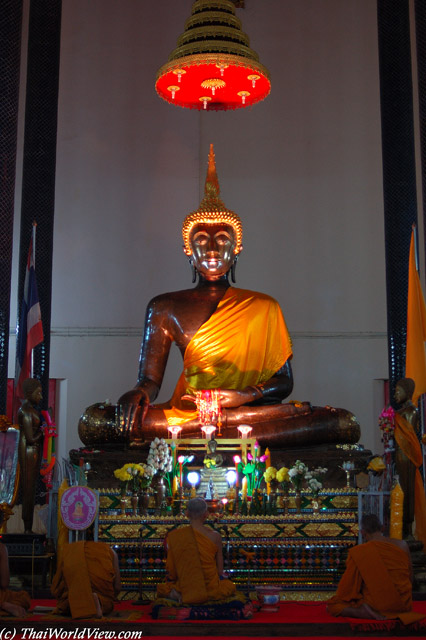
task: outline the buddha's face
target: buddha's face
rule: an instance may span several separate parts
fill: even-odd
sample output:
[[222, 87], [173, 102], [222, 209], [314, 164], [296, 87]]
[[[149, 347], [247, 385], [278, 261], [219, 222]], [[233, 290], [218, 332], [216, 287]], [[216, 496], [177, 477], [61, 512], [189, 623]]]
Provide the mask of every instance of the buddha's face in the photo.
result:
[[37, 386], [31, 393], [29, 397], [30, 402], [35, 405], [39, 405], [41, 403], [42, 399], [42, 388], [41, 386]]
[[235, 234], [232, 226], [225, 224], [200, 224], [194, 226], [191, 232], [190, 241], [194, 265], [201, 276], [208, 280], [216, 280], [227, 274], [235, 259], [235, 249], [236, 243]]
[[405, 390], [401, 385], [397, 384], [395, 388], [394, 394], [394, 398], [397, 403], [400, 404], [407, 400], [407, 395]]

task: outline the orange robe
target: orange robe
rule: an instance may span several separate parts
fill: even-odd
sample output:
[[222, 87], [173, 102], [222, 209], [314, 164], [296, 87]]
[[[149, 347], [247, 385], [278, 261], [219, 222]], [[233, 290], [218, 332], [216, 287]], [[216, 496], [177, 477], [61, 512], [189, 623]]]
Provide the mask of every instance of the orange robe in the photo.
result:
[[422, 478], [419, 469], [423, 463], [423, 459], [421, 447], [412, 425], [400, 414], [395, 413], [395, 425], [394, 436], [398, 446], [415, 468], [414, 494], [415, 537], [422, 542], [426, 550], [426, 498]]
[[166, 599], [173, 588], [181, 594], [183, 604], [200, 604], [228, 598], [236, 593], [236, 586], [229, 580], [220, 580], [217, 570], [216, 559], [217, 546], [206, 536], [189, 525], [172, 531], [167, 537], [168, 549], [166, 566], [168, 582], [157, 585], [157, 597]]
[[184, 369], [175, 389], [172, 399], [165, 405], [158, 405], [163, 409], [169, 425], [179, 425], [196, 418], [197, 414], [192, 403], [182, 401], [181, 396], [186, 394], [195, 395], [196, 390], [215, 389], [243, 389], [248, 386], [262, 384], [271, 378], [292, 356], [291, 340], [280, 308], [276, 300], [267, 295], [247, 290], [229, 287], [211, 317], [200, 327], [187, 346], [184, 355]]
[[[30, 595], [25, 591], [15, 591], [7, 589], [0, 589], [0, 605], [6, 602], [17, 605], [22, 606], [26, 610], [30, 609], [31, 604]], [[0, 615], [8, 616], [10, 614], [4, 610], [0, 610]]]
[[412, 611], [412, 586], [410, 578], [410, 562], [406, 552], [391, 542], [374, 540], [350, 549], [348, 556], [346, 569], [339, 583], [336, 595], [329, 600], [327, 608], [330, 615], [339, 616], [346, 607], [358, 608], [364, 603], [387, 618], [400, 618], [405, 625], [425, 617]]
[[89, 541], [81, 541], [64, 545], [61, 559], [51, 585], [51, 593], [57, 600], [56, 613], [64, 615], [71, 613], [72, 618], [88, 618], [96, 616], [96, 608], [93, 596], [93, 591], [97, 594], [100, 602], [103, 614], [107, 616], [113, 609], [113, 602], [115, 597], [114, 588], [114, 576], [113, 553], [109, 546], [104, 543]]

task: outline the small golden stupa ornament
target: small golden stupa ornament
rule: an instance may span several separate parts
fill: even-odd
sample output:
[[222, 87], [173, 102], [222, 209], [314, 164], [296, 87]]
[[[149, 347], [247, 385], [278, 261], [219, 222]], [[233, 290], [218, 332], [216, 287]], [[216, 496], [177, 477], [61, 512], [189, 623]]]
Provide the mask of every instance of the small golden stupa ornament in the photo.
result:
[[233, 227], [236, 241], [235, 254], [239, 254], [242, 249], [242, 226], [240, 218], [236, 213], [226, 208], [219, 196], [220, 190], [216, 169], [214, 149], [212, 144], [210, 145], [207, 174], [205, 184], [205, 194], [197, 210], [187, 215], [183, 223], [182, 232], [185, 253], [189, 256], [193, 253], [189, 241], [191, 231], [194, 226], [201, 223], [206, 224], [227, 224]]
[[241, 30], [241, 22], [235, 14], [235, 4], [230, 0], [196, 0], [192, 6], [191, 17], [186, 21], [184, 33], [178, 38], [177, 46], [170, 55], [167, 63], [162, 66], [157, 73], [156, 88], [158, 95], [169, 103], [186, 108], [210, 110], [224, 110], [241, 108], [253, 105], [267, 97], [271, 87], [268, 70], [259, 61], [258, 54], [250, 48], [249, 37]]

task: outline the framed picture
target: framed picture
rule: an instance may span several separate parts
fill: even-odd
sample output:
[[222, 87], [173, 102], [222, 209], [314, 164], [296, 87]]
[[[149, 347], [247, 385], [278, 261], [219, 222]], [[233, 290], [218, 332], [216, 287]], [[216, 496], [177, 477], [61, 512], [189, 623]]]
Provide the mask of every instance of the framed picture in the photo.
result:
[[20, 435], [20, 431], [12, 426], [1, 430], [1, 422], [0, 425], [0, 504], [5, 503], [12, 506], [15, 500], [19, 479], [18, 454], [18, 448]]

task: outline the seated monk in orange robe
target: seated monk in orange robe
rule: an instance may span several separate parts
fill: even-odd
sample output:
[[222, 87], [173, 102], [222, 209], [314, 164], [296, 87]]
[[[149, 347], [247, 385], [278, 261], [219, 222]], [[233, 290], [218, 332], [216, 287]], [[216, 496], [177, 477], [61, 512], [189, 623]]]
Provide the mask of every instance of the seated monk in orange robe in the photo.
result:
[[191, 524], [171, 531], [167, 538], [168, 549], [166, 566], [168, 582], [157, 585], [157, 597], [173, 599], [186, 605], [199, 604], [225, 599], [234, 595], [236, 591], [235, 585], [223, 576], [223, 565], [222, 542], [221, 535], [203, 524], [207, 516], [207, 504], [202, 498], [194, 498], [188, 502], [187, 515]]
[[426, 617], [412, 611], [412, 567], [409, 549], [405, 541], [385, 537], [382, 533], [382, 526], [377, 516], [370, 514], [363, 517], [361, 525], [363, 538], [367, 542], [349, 550], [346, 569], [339, 583], [336, 594], [327, 602], [327, 611], [334, 616], [381, 619], [399, 618], [405, 625]]
[[117, 554], [105, 543], [90, 541], [80, 541], [64, 545], [62, 556], [51, 586], [52, 595], [57, 599], [57, 605], [54, 613], [65, 615], [71, 614], [72, 618], [99, 618], [112, 612], [114, 600], [121, 589], [121, 584]]
[[9, 585], [10, 577], [7, 547], [4, 544], [0, 543], [0, 615], [10, 615], [22, 618], [25, 617], [27, 612], [30, 607], [31, 603], [29, 594], [25, 591], [13, 591], [8, 589]]

